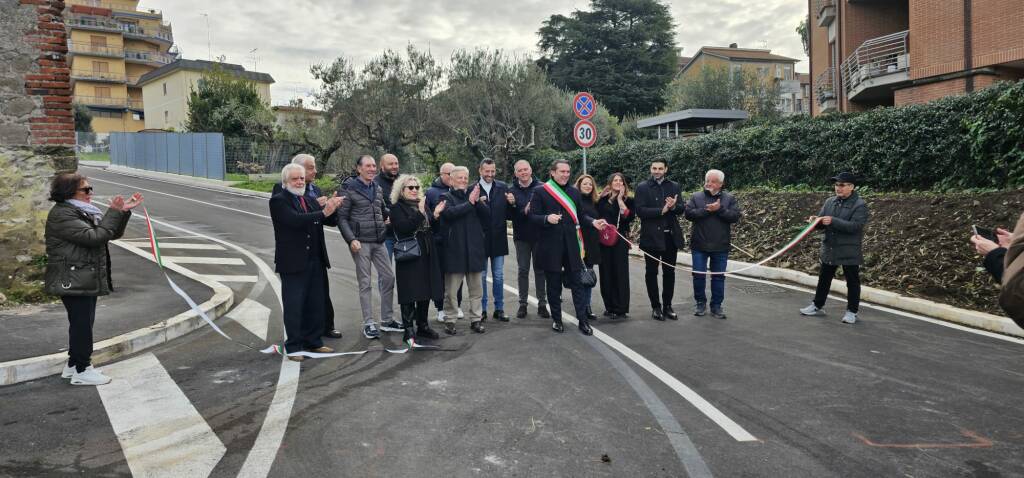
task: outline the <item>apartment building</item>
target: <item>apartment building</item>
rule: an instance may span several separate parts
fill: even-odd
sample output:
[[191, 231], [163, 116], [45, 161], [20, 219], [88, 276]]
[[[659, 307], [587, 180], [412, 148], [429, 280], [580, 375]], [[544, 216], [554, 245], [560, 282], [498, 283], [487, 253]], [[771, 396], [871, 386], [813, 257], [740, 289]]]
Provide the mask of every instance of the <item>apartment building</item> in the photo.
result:
[[94, 131], [101, 133], [117, 131], [137, 131], [143, 129], [145, 121], [142, 91], [138, 84], [139, 79], [146, 73], [176, 60], [179, 54], [174, 46], [171, 24], [165, 22], [159, 10], [149, 9], [139, 10], [137, 0], [66, 0], [65, 25], [68, 32], [68, 56], [71, 72], [73, 101], [87, 106], [92, 113]]
[[743, 71], [756, 75], [765, 82], [776, 82], [779, 88], [780, 97], [777, 108], [785, 114], [793, 114], [796, 96], [800, 93], [800, 84], [794, 71], [795, 65], [799, 60], [771, 53], [769, 49], [758, 49], [740, 48], [734, 43], [726, 47], [703, 47], [681, 67], [675, 78], [696, 78], [703, 67], [716, 68], [728, 68], [730, 72]]
[[1020, 0], [809, 0], [810, 27], [809, 31], [812, 113], [816, 115], [832, 111], [854, 112], [880, 106], [899, 106], [926, 102], [946, 96], [967, 93], [990, 85], [998, 81], [1024, 79], [1024, 3]]

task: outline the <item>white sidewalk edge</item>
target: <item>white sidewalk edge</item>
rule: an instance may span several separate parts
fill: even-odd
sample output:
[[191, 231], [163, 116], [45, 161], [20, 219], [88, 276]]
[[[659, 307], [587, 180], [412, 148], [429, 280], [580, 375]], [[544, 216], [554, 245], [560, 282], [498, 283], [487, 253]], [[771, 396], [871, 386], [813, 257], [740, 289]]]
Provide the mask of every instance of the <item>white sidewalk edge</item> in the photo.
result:
[[149, 179], [187, 186], [203, 188], [215, 191], [228, 192], [238, 195], [262, 198], [270, 198], [271, 194], [267, 192], [254, 191], [249, 189], [230, 187], [231, 182], [183, 175], [144, 170], [115, 165], [98, 165], [92, 162], [88, 163], [79, 162], [83, 165], [93, 167], [99, 167], [106, 166], [105, 170], [115, 173], [128, 176], [132, 176], [144, 179]]
[[[134, 353], [162, 344], [191, 332], [205, 325], [205, 321], [193, 311], [189, 310], [175, 316], [149, 326], [94, 343], [93, 364], [110, 362]], [[61, 352], [52, 354], [9, 361], [0, 363], [0, 386], [29, 381], [61, 373], [67, 361], [67, 352]], [[169, 262], [164, 267], [181, 275], [210, 287], [214, 292], [213, 297], [198, 306], [214, 321], [232, 307], [234, 298], [231, 289], [217, 282], [211, 281], [184, 268]], [[118, 240], [112, 243], [149, 260], [153, 261], [152, 255], [145, 250], [125, 244]]]

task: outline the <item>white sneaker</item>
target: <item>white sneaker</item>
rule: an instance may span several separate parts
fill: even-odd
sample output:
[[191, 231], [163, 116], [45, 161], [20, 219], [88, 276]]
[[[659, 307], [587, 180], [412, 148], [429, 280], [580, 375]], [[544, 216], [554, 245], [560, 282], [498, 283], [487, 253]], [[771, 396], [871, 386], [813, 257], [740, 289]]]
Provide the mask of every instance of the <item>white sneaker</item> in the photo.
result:
[[443, 323], [445, 322], [445, 315], [443, 310], [438, 310], [436, 321]]
[[108, 383], [112, 380], [94, 368], [89, 368], [82, 372], [73, 374], [70, 383], [73, 385], [103, 385]]
[[457, 318], [460, 319], [464, 318], [464, 314], [461, 308], [458, 309]]
[[850, 311], [846, 311], [842, 319], [842, 322], [848, 324], [852, 324], [856, 323], [857, 319], [857, 314]]
[[76, 368], [71, 366], [65, 365], [61, 374], [61, 377], [65, 379], [69, 379], [70, 378], [77, 372]]
[[800, 314], [807, 316], [824, 316], [825, 314], [822, 309], [818, 309], [813, 303], [799, 310]]

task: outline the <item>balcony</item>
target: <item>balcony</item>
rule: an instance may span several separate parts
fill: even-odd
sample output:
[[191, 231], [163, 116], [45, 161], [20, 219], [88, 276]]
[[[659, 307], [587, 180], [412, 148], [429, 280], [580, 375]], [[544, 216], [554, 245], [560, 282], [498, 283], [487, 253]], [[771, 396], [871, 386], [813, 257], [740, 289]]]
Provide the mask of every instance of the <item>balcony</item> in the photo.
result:
[[161, 66], [175, 61], [175, 57], [169, 54], [162, 53], [151, 51], [129, 50], [124, 50], [124, 57], [127, 62], [131, 62], [142, 63]]
[[171, 29], [167, 27], [151, 28], [153, 27], [141, 27], [134, 24], [121, 24], [121, 31], [125, 37], [149, 41], [155, 41], [159, 43], [173, 43], [173, 35]]
[[116, 108], [123, 109], [128, 107], [130, 99], [126, 98], [103, 97], [89, 96], [76, 96], [74, 98], [74, 102], [90, 106], [94, 106], [108, 108]]
[[90, 70], [72, 70], [70, 75], [73, 80], [83, 80], [100, 82], [119, 83], [126, 83], [126, 78], [124, 73]]
[[88, 43], [76, 42], [69, 42], [68, 46], [70, 54], [80, 54], [103, 57], [116, 58], [120, 58], [124, 56], [124, 52], [123, 48], [116, 46], [100, 45]]
[[143, 109], [143, 100], [139, 98], [140, 99], [134, 98], [128, 98], [128, 108], [130, 109], [142, 111]]
[[162, 12], [157, 9], [152, 9], [148, 8], [144, 10], [137, 10], [134, 2], [102, 0], [72, 0], [67, 3], [87, 6], [97, 8], [109, 9], [113, 11], [136, 13], [140, 15], [157, 16], [162, 16]]
[[836, 9], [835, 0], [816, 0], [815, 4], [816, 8], [816, 15], [819, 27], [826, 27], [832, 23], [836, 16]]
[[822, 112], [834, 111], [837, 106], [834, 86], [835, 82], [835, 67], [829, 67], [816, 78], [813, 83], [818, 104]]
[[909, 80], [909, 52], [908, 47], [909, 31], [904, 31], [868, 40], [855, 50], [841, 65], [841, 73], [847, 98], [852, 101], [865, 102], [877, 101], [892, 96], [892, 86]]
[[99, 31], [118, 33], [122, 31], [122, 24], [108, 19], [91, 17], [84, 17], [72, 16], [66, 19], [66, 25], [76, 29]]

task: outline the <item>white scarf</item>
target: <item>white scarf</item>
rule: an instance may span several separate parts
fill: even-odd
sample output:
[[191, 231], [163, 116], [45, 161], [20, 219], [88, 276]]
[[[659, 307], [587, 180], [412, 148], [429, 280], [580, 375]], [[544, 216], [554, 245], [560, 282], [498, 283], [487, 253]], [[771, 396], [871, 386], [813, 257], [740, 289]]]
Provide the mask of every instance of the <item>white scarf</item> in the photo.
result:
[[67, 202], [88, 215], [99, 220], [103, 215], [102, 211], [93, 204], [73, 199], [68, 199]]

